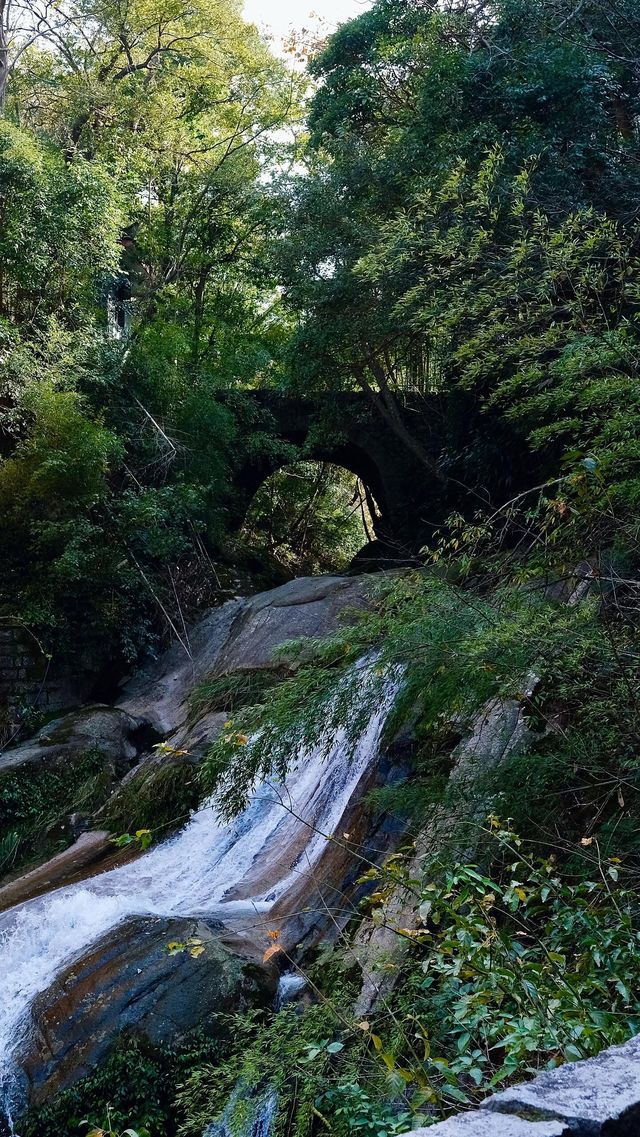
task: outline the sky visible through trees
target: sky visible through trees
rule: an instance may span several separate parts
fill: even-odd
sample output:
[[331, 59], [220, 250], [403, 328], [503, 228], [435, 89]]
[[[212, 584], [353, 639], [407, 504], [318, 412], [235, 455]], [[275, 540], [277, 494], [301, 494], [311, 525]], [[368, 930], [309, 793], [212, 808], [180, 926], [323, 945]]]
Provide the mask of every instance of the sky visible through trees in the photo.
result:
[[299, 29], [319, 20], [323, 21], [332, 28], [339, 23], [358, 15], [369, 7], [367, 0], [318, 0], [314, 4], [313, 0], [245, 0], [244, 11], [246, 18], [273, 34], [277, 43], [286, 37], [291, 28]]

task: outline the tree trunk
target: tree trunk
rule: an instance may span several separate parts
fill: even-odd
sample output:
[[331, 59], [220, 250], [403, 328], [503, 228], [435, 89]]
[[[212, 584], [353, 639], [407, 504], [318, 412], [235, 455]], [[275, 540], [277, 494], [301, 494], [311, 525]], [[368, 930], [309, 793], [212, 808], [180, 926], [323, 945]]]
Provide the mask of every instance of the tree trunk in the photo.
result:
[[9, 52], [7, 22], [7, 0], [0, 0], [0, 114], [4, 112], [8, 82], [9, 68]]
[[411, 434], [405, 425], [396, 403], [395, 397], [389, 387], [384, 370], [377, 360], [369, 358], [366, 364], [381, 389], [376, 390], [367, 378], [363, 367], [355, 367], [354, 372], [356, 380], [361, 388], [398, 438], [439, 483], [445, 484], [447, 479], [438, 466], [426, 452], [424, 448]]

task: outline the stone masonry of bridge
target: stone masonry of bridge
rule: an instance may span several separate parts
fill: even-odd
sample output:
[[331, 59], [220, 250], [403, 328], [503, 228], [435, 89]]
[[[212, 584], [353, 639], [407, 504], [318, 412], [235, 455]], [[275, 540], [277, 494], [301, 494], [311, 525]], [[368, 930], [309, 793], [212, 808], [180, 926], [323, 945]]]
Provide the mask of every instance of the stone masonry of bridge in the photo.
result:
[[[303, 398], [266, 390], [254, 392], [256, 411], [286, 445], [248, 463], [236, 473], [235, 484], [240, 493], [236, 520], [240, 526], [256, 490], [273, 472], [292, 461], [290, 447], [294, 445], [298, 459], [323, 461], [343, 467], [359, 477], [376, 504], [375, 535], [378, 543], [394, 557], [414, 554], [453, 509], [477, 508], [479, 499], [503, 493], [507, 498], [519, 472], [505, 466], [506, 448], [501, 445], [497, 431], [492, 432], [495, 444], [479, 469], [470, 469], [469, 454], [476, 454], [480, 423], [461, 399], [445, 402], [438, 396], [420, 396], [412, 402], [406, 400], [398, 406], [401, 421], [420, 447], [426, 460], [413, 453], [363, 393], [349, 393]], [[444, 471], [444, 482], [434, 475], [433, 465]]]

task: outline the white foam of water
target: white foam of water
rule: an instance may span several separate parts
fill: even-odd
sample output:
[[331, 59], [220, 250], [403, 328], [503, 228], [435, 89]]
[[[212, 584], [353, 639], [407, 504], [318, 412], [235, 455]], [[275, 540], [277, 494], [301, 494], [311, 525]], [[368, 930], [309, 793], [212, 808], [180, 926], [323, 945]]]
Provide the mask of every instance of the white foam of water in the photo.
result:
[[[36, 995], [46, 989], [65, 966], [83, 954], [90, 945], [129, 916], [185, 916], [204, 913], [231, 916], [239, 911], [266, 912], [305, 871], [312, 871], [358, 785], [376, 755], [383, 725], [398, 686], [391, 682], [356, 746], [348, 746], [344, 731], [337, 731], [328, 750], [325, 744], [301, 754], [283, 786], [266, 783], [258, 788], [246, 810], [230, 825], [221, 824], [210, 805], [198, 811], [182, 831], [136, 861], [79, 884], [39, 897], [0, 915], [0, 1108], [9, 1116], [15, 1091], [16, 1059], [30, 1027], [30, 1007]], [[307, 839], [303, 854], [287, 864], [281, 875], [247, 901], [225, 901], [225, 894], [241, 883], [257, 862], [263, 868], [283, 862], [283, 850], [299, 847], [300, 829], [307, 828]]]
[[[270, 1091], [257, 1105], [243, 1131], [242, 1137], [271, 1137], [278, 1101], [276, 1091]], [[240, 1081], [230, 1096], [222, 1116], [218, 1122], [211, 1123], [204, 1132], [203, 1137], [235, 1137], [237, 1130], [233, 1122], [233, 1112], [239, 1098], [247, 1096], [247, 1087]]]
[[301, 974], [289, 970], [281, 975], [279, 981], [276, 996], [276, 1009], [280, 1009], [287, 1004], [295, 999], [298, 994], [307, 987], [307, 979]]

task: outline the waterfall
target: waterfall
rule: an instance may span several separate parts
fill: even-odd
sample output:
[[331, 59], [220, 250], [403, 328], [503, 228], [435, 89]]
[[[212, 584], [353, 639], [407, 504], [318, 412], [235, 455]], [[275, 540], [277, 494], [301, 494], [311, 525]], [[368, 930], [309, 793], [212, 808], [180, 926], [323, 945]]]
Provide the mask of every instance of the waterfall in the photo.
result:
[[[277, 1106], [277, 1096], [275, 1092], [270, 1092], [258, 1102], [255, 1108], [251, 1112], [251, 1118], [243, 1129], [241, 1137], [271, 1137]], [[220, 1120], [209, 1125], [205, 1131], [202, 1137], [238, 1137], [237, 1129], [232, 1127], [233, 1113], [239, 1097], [246, 1092], [246, 1087], [239, 1083], [232, 1094]]]
[[287, 971], [281, 975], [279, 980], [275, 1003], [276, 1010], [279, 1010], [289, 1003], [295, 1000], [300, 993], [307, 987], [307, 980], [302, 974], [291, 971]]
[[[94, 878], [41, 896], [0, 914], [0, 1114], [9, 1118], [19, 1105], [19, 1055], [31, 1026], [30, 1009], [34, 998], [48, 987], [62, 970], [120, 922], [134, 916], [180, 917], [203, 914], [229, 920], [236, 914], [266, 912], [305, 874], [312, 872], [359, 784], [375, 759], [384, 723], [397, 691], [396, 680], [388, 680], [369, 721], [355, 745], [348, 742], [345, 730], [338, 730], [330, 742], [299, 752], [283, 785], [268, 781], [258, 787], [244, 812], [230, 824], [221, 824], [210, 803], [195, 813], [184, 829], [135, 861]], [[254, 893], [250, 889], [250, 873], [258, 863], [262, 870]], [[247, 880], [243, 900], [233, 899], [228, 896]], [[362, 683], [372, 682], [371, 669], [364, 669]]]

